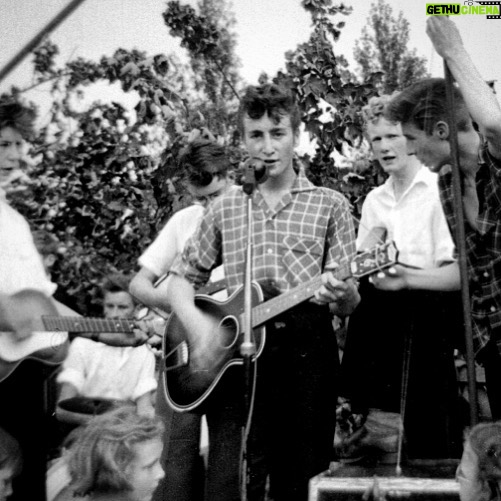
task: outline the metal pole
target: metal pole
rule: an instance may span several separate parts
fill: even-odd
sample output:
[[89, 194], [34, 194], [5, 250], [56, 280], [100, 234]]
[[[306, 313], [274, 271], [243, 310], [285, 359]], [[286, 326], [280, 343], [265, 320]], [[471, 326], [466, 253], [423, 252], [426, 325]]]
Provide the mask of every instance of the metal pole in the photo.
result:
[[72, 2], [62, 9], [60, 13], [51, 21], [29, 42], [0, 70], [0, 82], [39, 44], [47, 34], [51, 32], [85, 0], [72, 0]]
[[453, 90], [453, 77], [444, 59], [444, 68], [446, 87], [446, 94], [448, 110], [448, 120], [450, 135], [453, 199], [453, 203], [456, 220], [456, 245], [458, 252], [458, 261], [460, 272], [462, 305], [463, 311], [466, 358], [470, 412], [470, 423], [472, 427], [478, 422], [478, 412], [476, 376], [474, 357], [472, 326], [466, 250], [466, 243], [460, 174], [457, 129], [455, 114], [455, 102]]

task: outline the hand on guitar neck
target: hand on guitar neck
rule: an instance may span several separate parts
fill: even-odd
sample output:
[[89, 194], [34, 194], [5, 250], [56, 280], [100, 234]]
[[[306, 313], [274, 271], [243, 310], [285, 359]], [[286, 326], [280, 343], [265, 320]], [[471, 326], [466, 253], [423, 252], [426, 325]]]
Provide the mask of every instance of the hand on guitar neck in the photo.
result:
[[319, 289], [315, 292], [315, 301], [321, 304], [328, 303], [332, 313], [341, 316], [346, 316], [351, 314], [360, 301], [360, 295], [353, 279], [349, 278], [345, 280], [338, 280], [331, 271], [323, 274], [322, 279], [322, 284]]
[[151, 330], [162, 333], [166, 322], [162, 319], [157, 326], [157, 322], [137, 321], [132, 318], [88, 318], [80, 316], [61, 316], [54, 301], [37, 290], [24, 289], [11, 296], [0, 295], [0, 382], [13, 372], [19, 363], [26, 358], [33, 358], [52, 365], [61, 363], [66, 356], [68, 343], [68, 333], [78, 334], [90, 338], [103, 335], [101, 341], [118, 346], [136, 346], [145, 342], [151, 336]]
[[459, 267], [456, 261], [451, 263], [447, 263], [439, 267], [421, 269], [403, 264], [396, 264], [384, 270], [381, 270], [370, 276], [369, 280], [377, 289], [389, 291], [397, 291], [407, 289], [445, 291], [450, 291], [459, 290], [460, 286], [460, 280]]

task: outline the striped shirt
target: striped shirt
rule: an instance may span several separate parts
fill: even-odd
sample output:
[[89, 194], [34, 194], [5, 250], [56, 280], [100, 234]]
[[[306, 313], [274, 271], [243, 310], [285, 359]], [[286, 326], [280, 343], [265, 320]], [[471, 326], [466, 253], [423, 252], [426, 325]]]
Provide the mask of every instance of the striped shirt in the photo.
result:
[[[501, 167], [501, 160], [493, 158], [488, 151], [487, 143], [483, 143], [479, 151], [479, 169], [476, 175], [476, 185], [479, 202], [479, 211], [477, 219], [477, 231], [466, 222], [465, 227], [467, 263], [470, 292], [474, 349], [477, 354], [487, 343], [496, 329], [499, 333], [495, 339], [501, 353]], [[457, 224], [453, 204], [452, 172], [449, 166], [440, 171], [439, 183], [440, 193], [445, 214], [454, 239]]]
[[[332, 270], [339, 264], [347, 264], [356, 253], [354, 227], [347, 200], [339, 193], [326, 188], [313, 186], [301, 169], [290, 191], [284, 195], [277, 205], [271, 210], [258, 189], [252, 194], [253, 280], [266, 281], [277, 292], [287, 291], [299, 284], [317, 276], [324, 270]], [[208, 207], [197, 233], [188, 241], [183, 253], [170, 270], [184, 277], [197, 288], [206, 283], [213, 268], [223, 263], [229, 293], [233, 292], [244, 283], [245, 262], [247, 239], [247, 197], [240, 187], [233, 187], [229, 192], [218, 198]]]

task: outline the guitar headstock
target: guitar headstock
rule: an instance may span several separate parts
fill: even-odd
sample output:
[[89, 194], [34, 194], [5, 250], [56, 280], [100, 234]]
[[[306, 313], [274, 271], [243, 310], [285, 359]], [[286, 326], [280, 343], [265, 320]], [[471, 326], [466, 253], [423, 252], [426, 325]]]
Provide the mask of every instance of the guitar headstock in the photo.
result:
[[389, 267], [397, 263], [398, 251], [394, 242], [390, 241], [383, 244], [378, 245], [357, 255], [351, 263], [351, 273], [353, 277], [358, 278], [371, 274], [375, 272]]

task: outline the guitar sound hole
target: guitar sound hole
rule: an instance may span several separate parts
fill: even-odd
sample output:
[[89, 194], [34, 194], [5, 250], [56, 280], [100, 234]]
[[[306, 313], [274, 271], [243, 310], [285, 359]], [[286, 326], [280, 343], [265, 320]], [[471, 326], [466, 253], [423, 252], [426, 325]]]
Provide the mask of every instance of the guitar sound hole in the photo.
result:
[[238, 323], [235, 317], [231, 316], [227, 316], [220, 322], [219, 327], [219, 331], [220, 335], [218, 339], [221, 347], [227, 349], [232, 347], [235, 345], [238, 335]]

